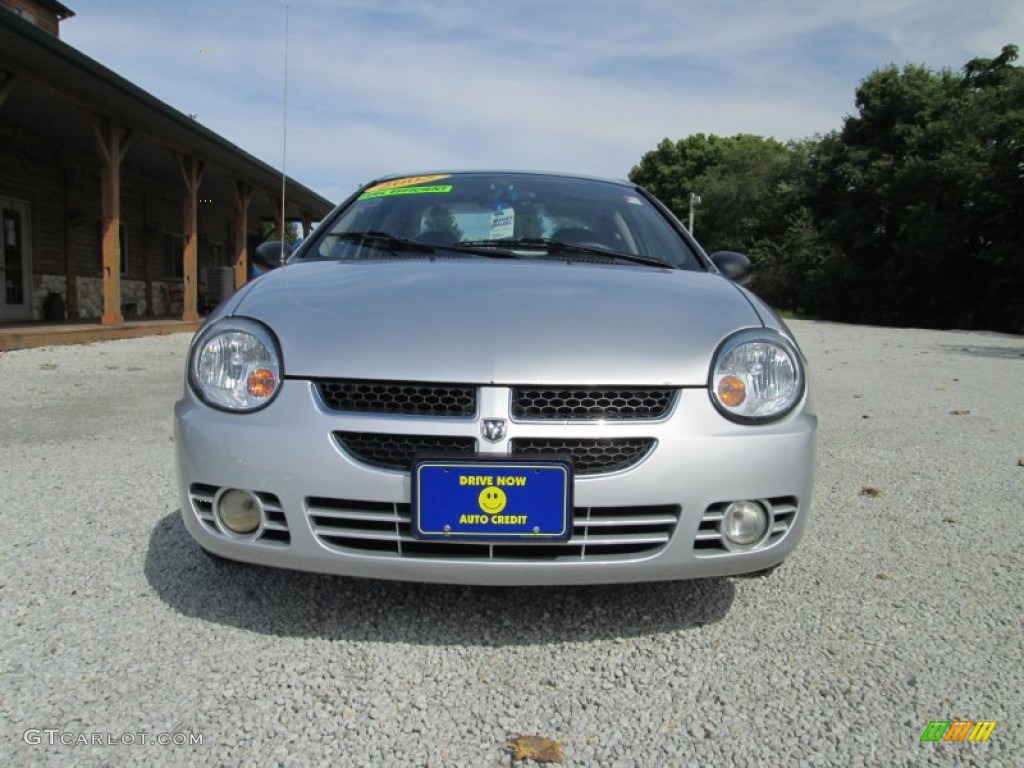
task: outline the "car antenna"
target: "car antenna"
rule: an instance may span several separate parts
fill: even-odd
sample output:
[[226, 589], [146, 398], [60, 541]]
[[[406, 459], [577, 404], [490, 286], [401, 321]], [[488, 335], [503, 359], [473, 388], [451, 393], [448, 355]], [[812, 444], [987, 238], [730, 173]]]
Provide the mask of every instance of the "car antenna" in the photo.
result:
[[286, 173], [287, 151], [287, 118], [288, 96], [288, 62], [289, 28], [290, 7], [287, 3], [285, 7], [286, 12], [284, 68], [283, 103], [282, 157], [281, 202], [281, 235], [280, 261], [283, 266], [286, 259], [285, 248], [287, 224], [286, 215], [286, 186], [287, 178]]

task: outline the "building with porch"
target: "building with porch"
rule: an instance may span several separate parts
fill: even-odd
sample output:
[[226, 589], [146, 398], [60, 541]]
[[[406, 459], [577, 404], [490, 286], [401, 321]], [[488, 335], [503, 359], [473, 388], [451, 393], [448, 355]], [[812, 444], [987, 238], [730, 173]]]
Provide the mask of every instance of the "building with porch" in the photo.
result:
[[58, 39], [60, 23], [75, 14], [55, 0], [0, 0], [0, 322], [98, 318], [106, 326], [119, 326], [127, 318], [175, 316], [190, 322], [248, 279], [247, 253], [259, 242], [267, 221], [280, 237], [286, 222], [301, 222], [303, 235], [332, 208], [332, 203], [294, 180], [285, 179], [284, 212], [281, 205], [282, 173]]

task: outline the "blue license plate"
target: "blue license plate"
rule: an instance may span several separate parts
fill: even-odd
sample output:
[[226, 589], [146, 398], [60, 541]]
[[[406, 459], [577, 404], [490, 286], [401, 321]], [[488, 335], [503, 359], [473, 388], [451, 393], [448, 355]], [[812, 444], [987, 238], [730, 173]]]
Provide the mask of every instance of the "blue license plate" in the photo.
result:
[[466, 460], [420, 460], [413, 466], [412, 531], [416, 538], [429, 539], [562, 541], [571, 537], [572, 471], [568, 464], [558, 461], [531, 461], [517, 462]]

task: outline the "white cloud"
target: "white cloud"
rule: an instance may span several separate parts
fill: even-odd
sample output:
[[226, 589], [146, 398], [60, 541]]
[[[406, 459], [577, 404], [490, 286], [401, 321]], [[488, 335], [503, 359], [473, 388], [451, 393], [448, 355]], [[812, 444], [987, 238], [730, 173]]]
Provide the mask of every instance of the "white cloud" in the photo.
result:
[[[1024, 14], [1019, 3], [1000, 0], [969, 6], [955, 0], [856, 0], [841, 4], [811, 0], [764, 0], [760, 2], [587, 1], [570, 3], [524, 0], [485, 5], [457, 0], [375, 1], [292, 0], [290, 14], [288, 170], [292, 176], [335, 200], [347, 195], [356, 184], [384, 172], [430, 168], [493, 166], [560, 169], [620, 177], [663, 137], [677, 138], [698, 131], [728, 134], [747, 132], [792, 139], [838, 127], [853, 105], [853, 88], [872, 70], [892, 62], [958, 67], [973, 56], [990, 56], [1024, 32]], [[97, 3], [63, 25], [64, 39], [272, 165], [280, 166], [284, 7], [238, 2], [194, 3]]]

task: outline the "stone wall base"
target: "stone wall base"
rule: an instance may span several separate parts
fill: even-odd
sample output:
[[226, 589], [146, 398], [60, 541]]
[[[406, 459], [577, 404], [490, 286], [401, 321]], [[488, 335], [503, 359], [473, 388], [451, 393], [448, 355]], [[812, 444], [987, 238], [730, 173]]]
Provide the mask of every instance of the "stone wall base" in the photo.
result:
[[[129, 319], [154, 315], [158, 316], [171, 314], [171, 285], [162, 281], [153, 281], [152, 286], [153, 305], [152, 312], [148, 310], [145, 297], [145, 282], [136, 280], [122, 280], [121, 286], [122, 298], [122, 309], [125, 319]], [[79, 277], [77, 281], [77, 296], [80, 319], [99, 319], [103, 312], [103, 287], [101, 278]], [[32, 315], [33, 320], [45, 320], [44, 303], [51, 292], [59, 293], [67, 305], [66, 277], [61, 275], [37, 274], [34, 278], [34, 285]], [[180, 301], [176, 310], [180, 313]]]

